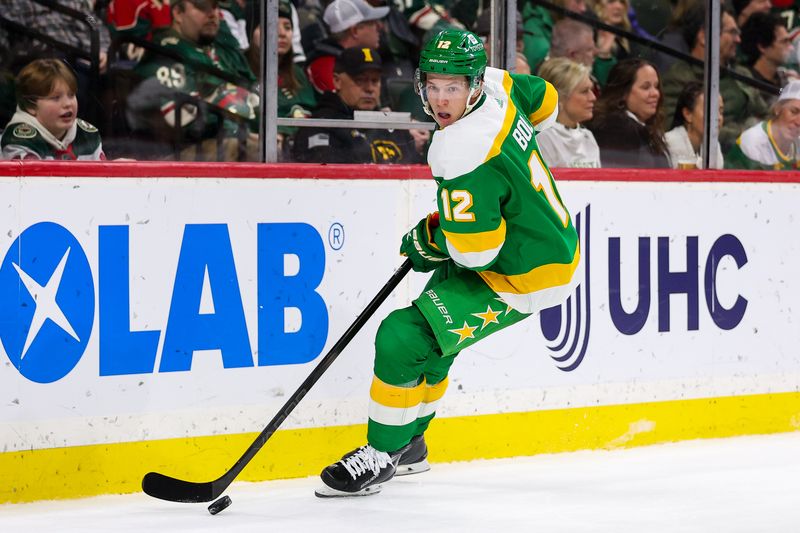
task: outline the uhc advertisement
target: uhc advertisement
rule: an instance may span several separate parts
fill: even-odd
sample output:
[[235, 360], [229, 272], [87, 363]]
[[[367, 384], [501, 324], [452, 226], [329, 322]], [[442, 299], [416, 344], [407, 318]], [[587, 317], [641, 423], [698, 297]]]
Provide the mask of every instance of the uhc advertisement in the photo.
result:
[[[377, 292], [402, 260], [397, 254], [401, 234], [435, 206], [432, 180], [347, 180], [167, 178], [8, 178], [0, 178], [0, 412], [0, 444], [3, 452], [259, 431]], [[443, 418], [799, 391], [800, 333], [793, 310], [800, 298], [800, 221], [796, 214], [800, 191], [796, 184], [563, 181], [558, 186], [580, 235], [584, 265], [581, 282], [567, 302], [509, 328], [461, 353], [451, 371], [450, 388], [438, 413]], [[282, 427], [289, 429], [361, 424], [365, 421], [375, 331], [380, 320], [394, 308], [407, 305], [423, 288], [426, 275], [412, 273], [354, 340]]]

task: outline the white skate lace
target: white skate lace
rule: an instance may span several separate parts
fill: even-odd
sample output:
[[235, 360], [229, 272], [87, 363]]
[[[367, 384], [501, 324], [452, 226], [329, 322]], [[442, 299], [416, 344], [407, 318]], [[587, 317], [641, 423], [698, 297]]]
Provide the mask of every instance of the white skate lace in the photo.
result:
[[357, 452], [341, 461], [346, 470], [348, 471], [354, 480], [361, 474], [370, 469], [375, 475], [379, 474], [381, 468], [385, 467], [390, 463], [391, 459], [387, 453], [379, 451], [369, 445], [360, 448]]

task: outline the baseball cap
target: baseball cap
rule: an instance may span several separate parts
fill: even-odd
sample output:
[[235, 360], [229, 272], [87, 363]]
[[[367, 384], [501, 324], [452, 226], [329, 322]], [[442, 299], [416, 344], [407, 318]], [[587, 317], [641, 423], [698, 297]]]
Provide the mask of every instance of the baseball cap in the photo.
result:
[[351, 76], [355, 76], [369, 70], [381, 70], [382, 66], [381, 58], [377, 50], [372, 48], [352, 47], [346, 49], [337, 57], [334, 67], [334, 72], [344, 72]]
[[800, 99], [800, 80], [791, 80], [787, 85], [783, 87], [778, 98], [778, 102], [779, 101], [790, 99]]
[[364, 0], [335, 0], [325, 8], [323, 19], [330, 29], [332, 33], [339, 33], [361, 22], [380, 19], [385, 17], [389, 11], [388, 6], [374, 8]]

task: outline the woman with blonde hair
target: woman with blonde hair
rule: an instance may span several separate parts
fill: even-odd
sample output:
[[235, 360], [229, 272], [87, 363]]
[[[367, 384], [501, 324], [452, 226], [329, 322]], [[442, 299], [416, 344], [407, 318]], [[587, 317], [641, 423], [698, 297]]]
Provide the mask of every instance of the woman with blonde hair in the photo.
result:
[[[632, 31], [632, 26], [628, 16], [629, 6], [628, 0], [597, 0], [595, 7], [595, 11], [600, 21], [604, 23], [629, 32]], [[613, 33], [607, 31], [599, 30], [597, 34], [596, 44], [598, 57], [606, 59], [613, 57], [620, 61], [630, 56], [630, 46], [628, 40]]]
[[600, 157], [599, 148], [592, 132], [580, 124], [592, 119], [596, 98], [593, 91], [593, 84], [588, 67], [566, 58], [552, 58], [543, 63], [539, 71], [539, 76], [553, 84], [559, 96], [559, 111], [556, 123], [539, 133], [536, 138], [544, 161], [551, 167], [570, 167], [595, 168], [600, 167]]

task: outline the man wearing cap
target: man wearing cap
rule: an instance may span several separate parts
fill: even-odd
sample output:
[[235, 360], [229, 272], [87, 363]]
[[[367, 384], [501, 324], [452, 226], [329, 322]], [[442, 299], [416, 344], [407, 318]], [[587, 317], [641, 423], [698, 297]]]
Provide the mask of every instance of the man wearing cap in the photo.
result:
[[[354, 163], [419, 163], [424, 161], [424, 151], [428, 137], [417, 139], [406, 130], [386, 130], [346, 128], [300, 128], [294, 143], [294, 159], [300, 162]], [[335, 90], [323, 93], [311, 118], [338, 119], [354, 119], [354, 110], [367, 111], [378, 111], [381, 88], [381, 58], [376, 49], [353, 47], [342, 51], [334, 65], [333, 82]]]
[[309, 55], [307, 70], [307, 76], [318, 92], [322, 93], [334, 89], [333, 78], [334, 64], [337, 57], [343, 49], [353, 47], [370, 48], [377, 49], [379, 45], [382, 20], [390, 12], [388, 7], [373, 7], [364, 0], [335, 0], [326, 7], [322, 18], [330, 30], [331, 35], [317, 43], [316, 47]]
[[[175, 93], [183, 93], [199, 98], [217, 107], [233, 113], [248, 121], [253, 130], [257, 129], [257, 115], [258, 97], [253, 87], [256, 79], [235, 39], [222, 37], [220, 31], [221, 20], [216, 0], [172, 0], [172, 23], [170, 29], [155, 34], [154, 42], [165, 50], [164, 54], [148, 51], [134, 71], [145, 79], [128, 98], [129, 115], [146, 115], [158, 107], [165, 123], [171, 127], [176, 126]], [[211, 113], [202, 124], [195, 121], [199, 112], [195, 106], [184, 106], [181, 110], [181, 127], [191, 126], [190, 135], [198, 140], [213, 137], [220, 126], [218, 118]], [[229, 121], [225, 121], [224, 126], [229, 134], [233, 135], [237, 128]], [[223, 71], [228, 79], [220, 79], [212, 70]], [[138, 122], [134, 119], [134, 128]]]

